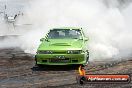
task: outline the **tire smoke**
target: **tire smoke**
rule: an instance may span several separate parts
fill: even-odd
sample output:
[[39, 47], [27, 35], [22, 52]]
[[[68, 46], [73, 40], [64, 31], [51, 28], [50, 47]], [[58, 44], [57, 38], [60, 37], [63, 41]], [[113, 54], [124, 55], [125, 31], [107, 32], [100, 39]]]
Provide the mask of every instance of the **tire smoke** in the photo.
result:
[[[89, 37], [89, 40], [87, 48], [89, 49], [90, 53], [90, 60], [103, 60], [107, 58], [115, 58], [130, 57], [132, 53], [132, 29], [131, 31], [132, 25], [131, 26], [132, 21], [131, 14], [132, 16], [131, 8], [132, 10], [132, 4], [130, 0], [71, 0], [33, 0], [29, 0], [28, 4], [28, 8], [24, 10], [26, 15], [25, 16], [26, 19], [18, 19], [19, 22], [26, 22], [30, 20], [31, 24], [32, 22], [32, 27], [28, 28], [31, 30], [24, 30], [21, 34], [23, 35], [16, 39], [19, 41], [19, 44], [15, 44], [27, 52], [31, 53], [35, 53], [36, 50], [39, 44], [40, 44], [39, 39], [45, 35], [47, 31], [51, 28], [58, 27], [64, 27], [66, 26], [71, 27], [69, 26], [76, 27], [82, 27], [84, 30], [87, 37]], [[23, 28], [19, 28], [19, 30], [23, 30]], [[4, 43], [2, 42], [0, 41], [0, 43]]]

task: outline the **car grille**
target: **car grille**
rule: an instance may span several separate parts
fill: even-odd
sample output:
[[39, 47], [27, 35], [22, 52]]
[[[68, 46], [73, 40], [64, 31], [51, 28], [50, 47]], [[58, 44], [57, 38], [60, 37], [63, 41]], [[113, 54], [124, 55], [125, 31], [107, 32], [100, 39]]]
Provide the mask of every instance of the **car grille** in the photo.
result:
[[68, 52], [64, 51], [58, 52], [59, 51], [53, 51], [53, 54], [66, 54]]
[[56, 63], [69, 63], [70, 61], [70, 59], [68, 58], [62, 59], [54, 58], [49, 60], [51, 61], [49, 62]]

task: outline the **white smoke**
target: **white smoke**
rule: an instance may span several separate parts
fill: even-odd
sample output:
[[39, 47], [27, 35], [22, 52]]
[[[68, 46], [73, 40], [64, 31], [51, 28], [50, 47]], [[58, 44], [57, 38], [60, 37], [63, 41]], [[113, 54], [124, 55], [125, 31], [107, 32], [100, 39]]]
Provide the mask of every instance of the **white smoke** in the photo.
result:
[[31, 21], [33, 25], [32, 24], [31, 30], [26, 31], [22, 36], [18, 39], [20, 44], [19, 44], [21, 48], [25, 50], [27, 52], [34, 53], [40, 43], [39, 40], [42, 36], [44, 36], [47, 31], [51, 28], [58, 27], [63, 27], [67, 26], [82, 27], [84, 30], [87, 36], [89, 37], [88, 48], [90, 52], [90, 58], [91, 60], [96, 59], [104, 59], [108, 58], [119, 57], [130, 56], [132, 48], [132, 38], [131, 34], [132, 34], [131, 26], [132, 18], [131, 19], [132, 11], [131, 13], [132, 5], [130, 1], [129, 4], [127, 4], [123, 5], [123, 8], [120, 4], [119, 0], [110, 0], [112, 1], [107, 0], [107, 2], [103, 2], [106, 0], [55, 0], [31, 0], [33, 1], [29, 1], [29, 8], [25, 10], [26, 15], [26, 19], [20, 19], [19, 22], [23, 21], [24, 22]]

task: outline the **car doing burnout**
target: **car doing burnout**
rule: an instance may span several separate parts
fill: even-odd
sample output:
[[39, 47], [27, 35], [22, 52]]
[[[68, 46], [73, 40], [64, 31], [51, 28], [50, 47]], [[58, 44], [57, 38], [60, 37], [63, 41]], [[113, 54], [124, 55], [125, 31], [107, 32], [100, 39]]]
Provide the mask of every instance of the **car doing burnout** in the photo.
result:
[[63, 28], [56, 28], [50, 29], [48, 33], [46, 34], [45, 38], [42, 38], [40, 39], [41, 43], [39, 47], [38, 48], [37, 52], [35, 56], [35, 60], [37, 65], [65, 65], [76, 64], [83, 65], [87, 64], [89, 57], [89, 53], [87, 49], [86, 48], [86, 44], [88, 40], [87, 36], [86, 38], [82, 30], [82, 28], [65, 27]]

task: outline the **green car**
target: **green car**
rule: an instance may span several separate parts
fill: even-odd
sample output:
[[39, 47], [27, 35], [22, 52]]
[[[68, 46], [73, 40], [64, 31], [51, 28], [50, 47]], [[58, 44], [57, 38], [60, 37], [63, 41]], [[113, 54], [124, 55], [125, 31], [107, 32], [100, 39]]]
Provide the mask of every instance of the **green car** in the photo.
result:
[[86, 48], [87, 43], [88, 39], [89, 38], [86, 38], [83, 32], [82, 28], [70, 27], [64, 27], [62, 28], [56, 28], [50, 29], [48, 33], [46, 34], [45, 38], [42, 38], [40, 39], [41, 43], [38, 48], [37, 52], [35, 56], [35, 60], [37, 65], [39, 66], [40, 65], [72, 65], [76, 64], [81, 65], [86, 65], [88, 63], [89, 57], [89, 52]]

